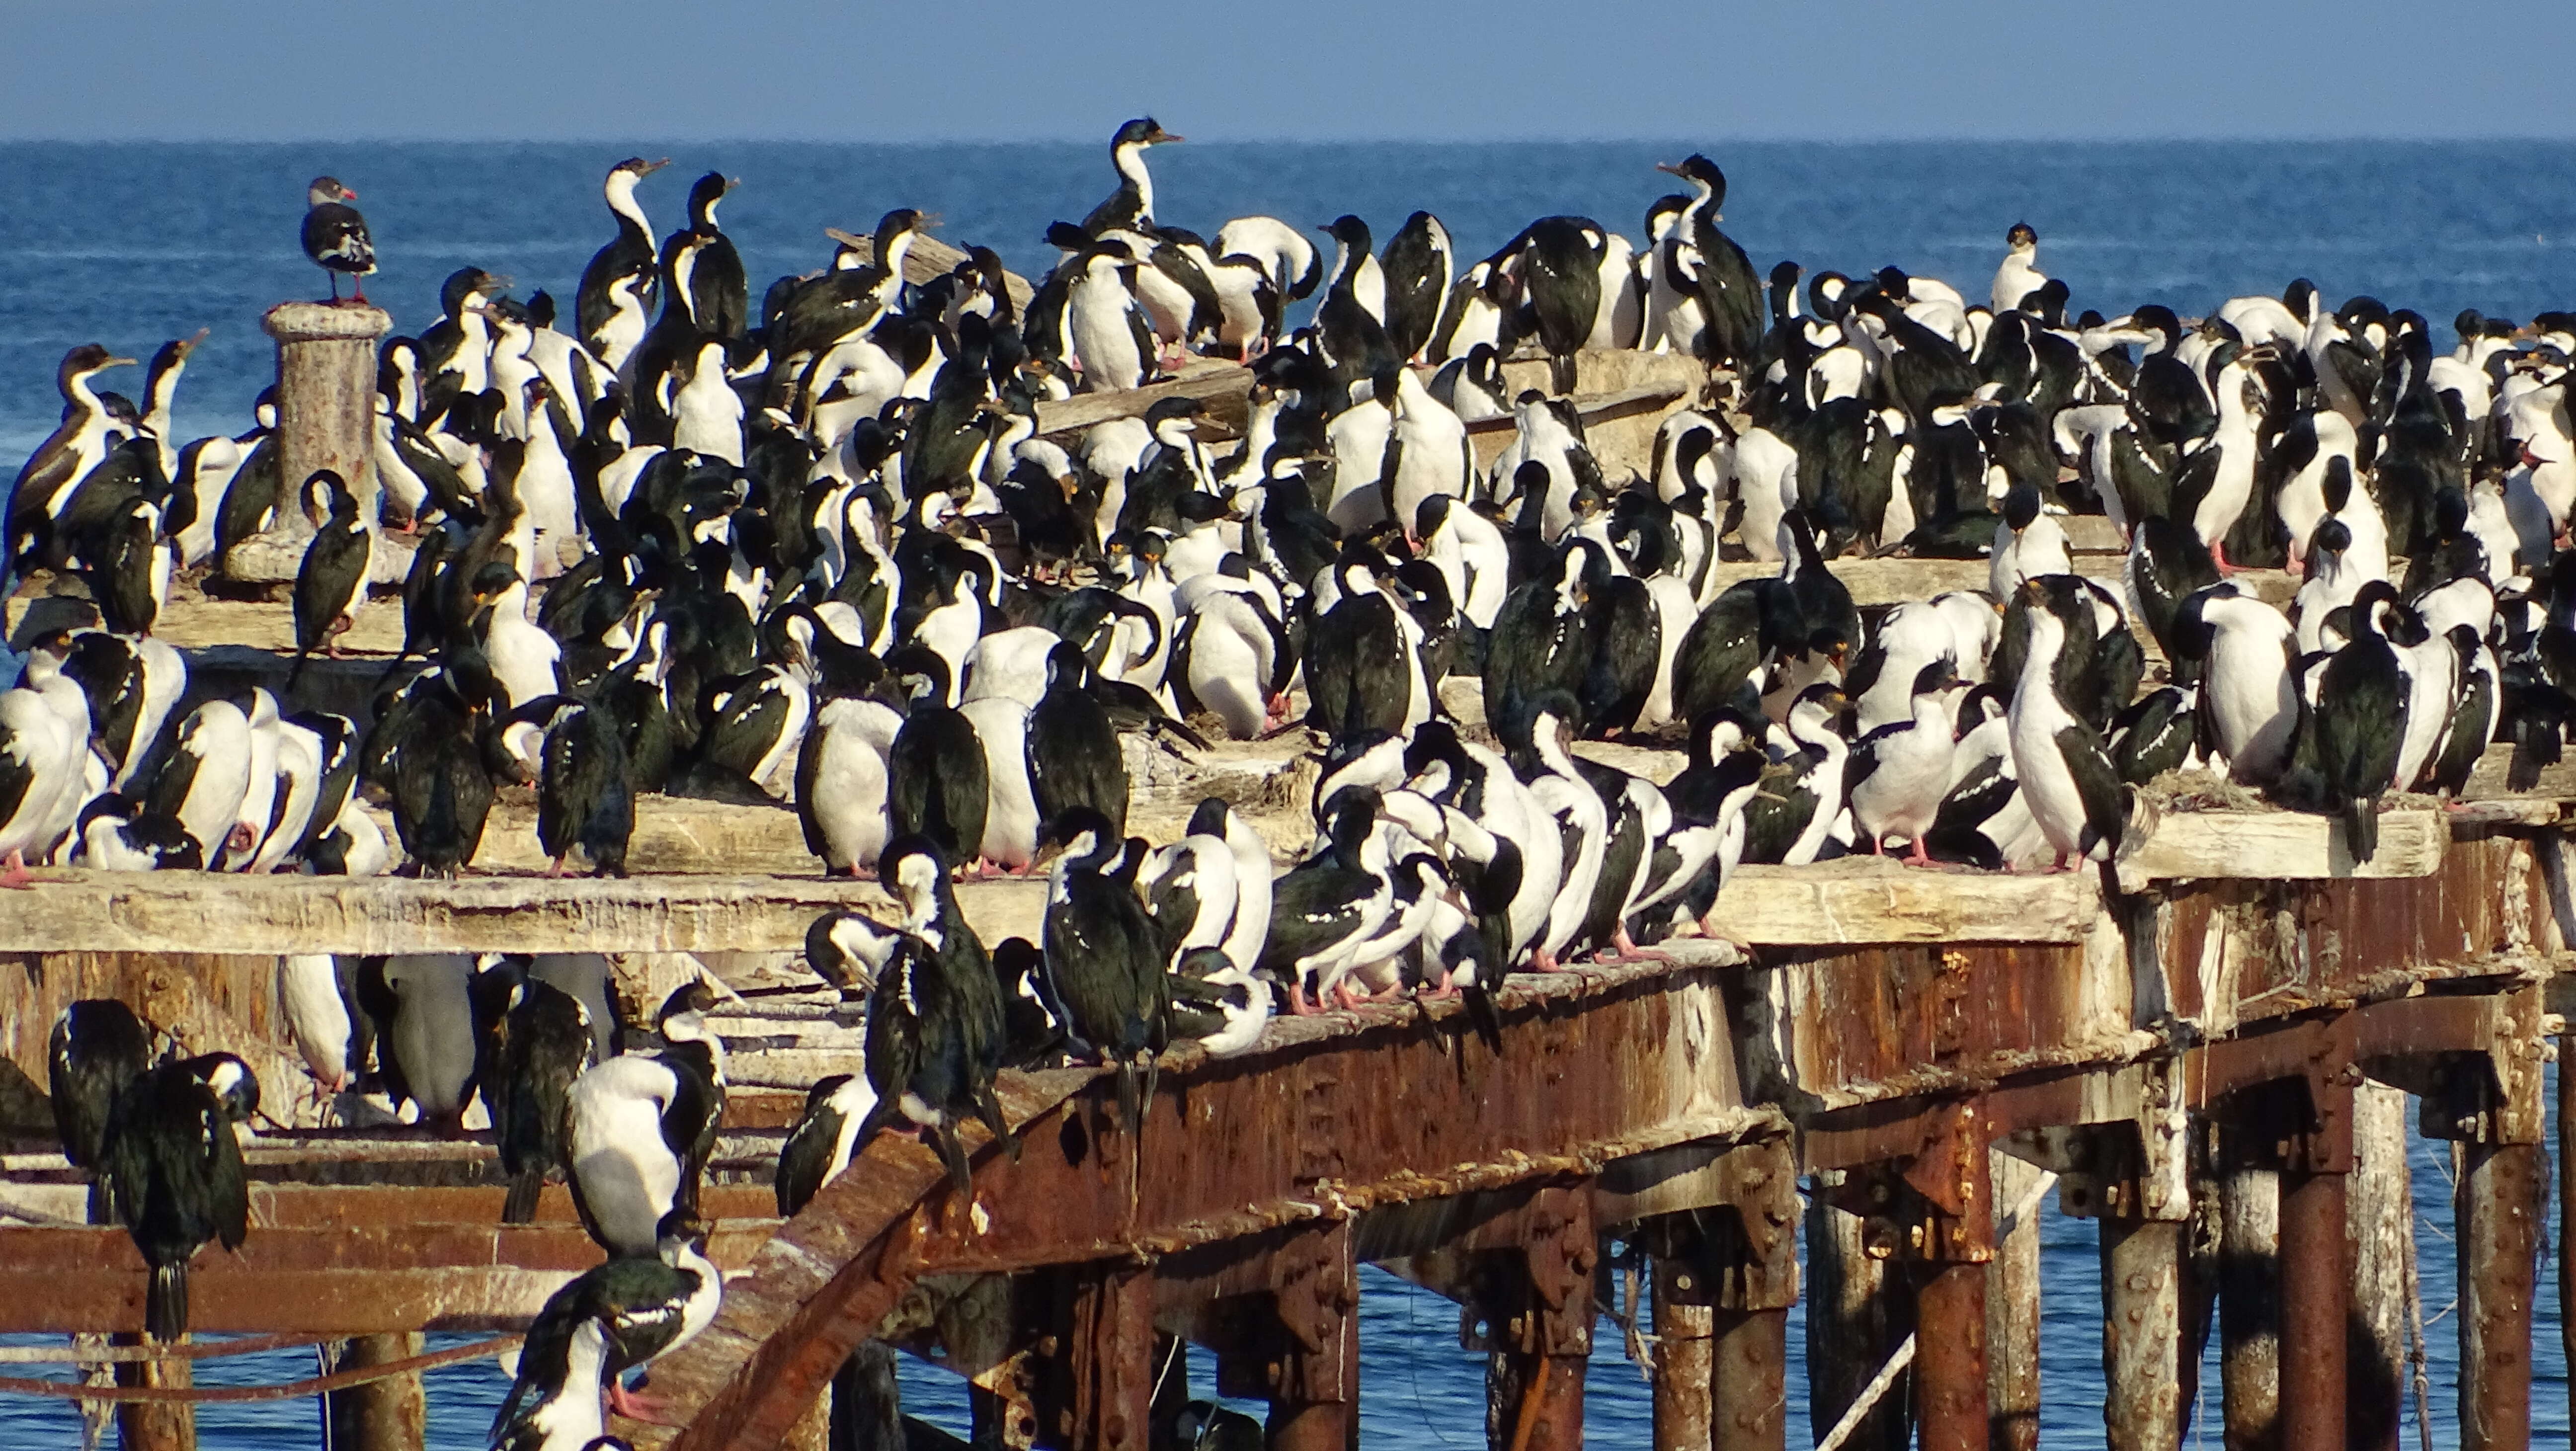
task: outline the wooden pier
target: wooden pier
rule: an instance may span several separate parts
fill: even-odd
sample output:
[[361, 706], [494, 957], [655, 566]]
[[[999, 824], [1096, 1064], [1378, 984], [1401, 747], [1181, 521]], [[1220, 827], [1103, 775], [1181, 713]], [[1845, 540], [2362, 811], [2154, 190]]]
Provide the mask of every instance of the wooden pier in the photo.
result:
[[[1489, 1052], [1453, 1006], [1403, 1004], [1276, 1024], [1254, 1052], [1221, 1061], [1175, 1050], [1141, 1136], [1115, 1127], [1108, 1085], [1085, 1069], [1007, 1075], [1002, 1101], [1025, 1150], [1016, 1163], [975, 1137], [975, 1203], [956, 1204], [931, 1153], [887, 1139], [790, 1222], [770, 1217], [766, 1162], [814, 1076], [855, 1067], [856, 1035], [808, 994], [763, 995], [724, 1010], [739, 1086], [708, 1199], [728, 1291], [716, 1326], [653, 1371], [685, 1427], [620, 1426], [639, 1445], [741, 1449], [818, 1443], [817, 1401], [854, 1345], [883, 1338], [972, 1380], [1005, 1445], [1145, 1447], [1158, 1365], [1175, 1338], [1212, 1356], [1224, 1392], [1269, 1401], [1275, 1446], [1345, 1446], [1355, 1433], [1357, 1264], [1374, 1262], [1473, 1308], [1505, 1447], [1579, 1445], [1582, 1372], [1614, 1262], [1639, 1262], [1652, 1292], [1659, 1447], [1784, 1447], [1796, 1408], [1779, 1405], [1801, 1231], [1811, 1260], [1810, 1349], [1845, 1361], [1806, 1410], [1818, 1435], [1838, 1421], [1890, 1330], [1915, 1334], [1908, 1405], [1882, 1405], [1850, 1445], [2026, 1446], [2031, 1424], [2008, 1408], [2031, 1335], [2033, 1282], [1997, 1250], [2003, 1183], [2054, 1172], [2059, 1210], [2102, 1223], [2112, 1446], [2173, 1446], [2204, 1332], [2225, 1334], [2231, 1373], [2192, 1412], [2295, 1451], [2393, 1439], [2400, 1398], [2345, 1358], [2354, 1287], [2382, 1284], [2357, 1185], [2389, 1147], [2355, 1109], [2380, 1084], [2414, 1098], [2425, 1133], [2462, 1142], [2463, 1446], [2527, 1445], [2534, 1277], [2548, 1163], [2543, 1106], [2571, 920], [2560, 797], [2397, 813], [2366, 876], [2329, 850], [2324, 820], [2281, 813], [2170, 813], [2117, 877], [1913, 871], [1879, 859], [1743, 871], [1719, 911], [1750, 956], [1722, 943], [1677, 943], [1684, 961], [1513, 977], [1502, 995], [1503, 1051]], [[299, 1070], [268, 997], [275, 951], [611, 951], [638, 1002], [695, 950], [745, 984], [811, 984], [787, 961], [814, 913], [876, 891], [815, 878], [666, 875], [573, 884], [504, 874], [451, 884], [61, 872], [0, 902], [16, 1126], [0, 1205], [0, 1331], [62, 1333], [138, 1330], [145, 1272], [121, 1230], [80, 1226], [77, 1179], [26, 1122], [52, 1012], [74, 996], [121, 995], [194, 1047], [243, 1050], [277, 1091]], [[502, 1228], [492, 1150], [399, 1128], [322, 1128], [316, 1102], [278, 1091], [252, 1152], [254, 1232], [240, 1254], [203, 1253], [194, 1272], [197, 1329], [358, 1338], [521, 1327], [554, 1286], [599, 1257], [552, 1189], [534, 1226]], [[1031, 926], [1034, 883], [966, 883], [960, 899], [989, 938]], [[2220, 1276], [2187, 1247], [2196, 1214], [2243, 1230], [2266, 1274]], [[2236, 1374], [2234, 1346], [2274, 1338], [2276, 1384]]]
[[[1398, 1003], [1278, 1024], [1239, 1057], [1173, 1051], [1140, 1131], [1117, 1126], [1110, 1084], [1079, 1068], [1004, 1076], [1016, 1161], [971, 1129], [975, 1198], [959, 1204], [927, 1149], [887, 1137], [791, 1221], [771, 1215], [770, 1169], [810, 1084], [860, 1064], [853, 1016], [794, 959], [817, 912], [882, 900], [873, 884], [821, 880], [785, 810], [647, 800], [629, 879], [540, 879], [523, 796], [496, 809], [475, 877], [454, 883], [46, 870], [0, 914], [0, 1332], [129, 1335], [141, 1328], [146, 1271], [123, 1230], [81, 1224], [85, 1189], [54, 1146], [42, 1096], [46, 1029], [67, 1001], [117, 996], [190, 1050], [242, 1053], [267, 1089], [250, 1149], [253, 1230], [239, 1254], [204, 1251], [191, 1271], [195, 1329], [346, 1341], [332, 1362], [353, 1377], [412, 1362], [422, 1331], [514, 1331], [598, 1253], [555, 1188], [531, 1225], [504, 1227], [495, 1150], [355, 1118], [313, 1089], [275, 1001], [279, 954], [498, 951], [607, 953], [634, 1017], [686, 974], [709, 971], [746, 996], [720, 1012], [733, 1085], [704, 1203], [727, 1290], [715, 1325], [651, 1372], [679, 1426], [616, 1425], [638, 1447], [737, 1451], [830, 1444], [821, 1401], [855, 1346], [893, 1344], [972, 1382], [981, 1445], [1161, 1451], [1164, 1370], [1178, 1346], [1211, 1357], [1222, 1393], [1269, 1404], [1267, 1442], [1281, 1451], [1334, 1451], [1357, 1444], [1359, 1265], [1370, 1262], [1461, 1303], [1463, 1338], [1488, 1356], [1489, 1439], [1497, 1451], [1563, 1451], [1582, 1443], [1584, 1369], [1615, 1285], [1648, 1299], [1658, 1451], [1773, 1451], [1789, 1444], [1787, 1311], [1807, 1296], [1808, 1431], [1866, 1451], [2033, 1446], [2040, 1400], [2035, 1232], [2052, 1175], [2058, 1211], [2100, 1221], [2109, 1446], [2170, 1451], [2194, 1417], [2236, 1446], [2321, 1451], [2397, 1445], [2405, 1284], [2391, 1245], [2408, 1243], [2402, 1104], [2428, 1134], [2460, 1143], [2461, 1446], [2492, 1451], [2529, 1444], [2533, 1293], [2549, 1165], [2544, 1098], [2576, 904], [2566, 861], [2572, 790], [2560, 780], [2541, 793], [2391, 811], [2376, 859], [2356, 870], [2322, 817], [2167, 806], [2117, 870], [2034, 877], [1906, 868], [1878, 858], [1740, 872], [1717, 905], [1729, 941], [1672, 943], [1677, 961], [1512, 977], [1500, 992], [1501, 1050], [1475, 1036], [1458, 1004]], [[186, 600], [163, 617], [199, 695], [283, 683], [277, 606]], [[1661, 359], [1604, 368], [1584, 354], [1585, 409], [1604, 457], [1634, 466], [1656, 421], [1687, 398]], [[1183, 770], [1140, 771], [1135, 828], [1166, 840], [1218, 774], [1239, 788], [1299, 763], [1220, 749]], [[416, 1373], [332, 1391], [341, 1451], [409, 1451], [423, 1426]], [[1984, 563], [1837, 561], [1861, 605], [1984, 584]], [[376, 634], [307, 675], [302, 700], [363, 717], [390, 642]], [[985, 940], [1035, 932], [1041, 889], [1003, 880], [959, 888]], [[188, 1444], [185, 1412], [133, 1403], [126, 1444], [161, 1451]], [[1054, 405], [1050, 431], [1143, 407], [1146, 391]], [[1254, 819], [1283, 849], [1312, 833], [1300, 789]], [[1159, 390], [1239, 396], [1244, 370], [1211, 363]], [[125, 1367], [156, 1386], [185, 1385], [186, 1360]], [[16, 632], [78, 605], [13, 600]], [[2199, 1387], [2192, 1369], [2216, 1333], [2224, 1384]]]

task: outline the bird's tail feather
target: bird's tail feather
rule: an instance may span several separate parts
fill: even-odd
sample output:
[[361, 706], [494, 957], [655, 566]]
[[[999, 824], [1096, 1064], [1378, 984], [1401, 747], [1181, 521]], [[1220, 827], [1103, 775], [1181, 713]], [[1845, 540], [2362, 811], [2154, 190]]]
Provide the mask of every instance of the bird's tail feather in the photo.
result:
[[978, 1116], [991, 1132], [995, 1140], [1003, 1146], [1014, 1164], [1020, 1159], [1020, 1145], [1017, 1137], [1009, 1132], [993, 1087], [988, 1083], [977, 1089], [976, 1106]]
[[2375, 854], [2378, 840], [2378, 824], [2375, 803], [2368, 798], [2356, 797], [2347, 803], [2344, 815], [2349, 847], [2354, 861], [2358, 864], [2369, 863]]
[[1460, 989], [1467, 1016], [1478, 1036], [1492, 1052], [1498, 1055], [1502, 1052], [1500, 1016], [1490, 990], [1481, 984], [1469, 983]]
[[947, 1169], [951, 1183], [959, 1200], [971, 1201], [972, 1189], [970, 1169], [962, 1140], [952, 1125], [939, 1129], [924, 1128], [924, 1137], [931, 1140]]
[[532, 1166], [519, 1171], [510, 1182], [502, 1213], [502, 1224], [523, 1225], [533, 1223], [546, 1175], [543, 1168]]
[[146, 1332], [151, 1339], [163, 1342], [175, 1342], [185, 1333], [189, 1315], [187, 1263], [153, 1266], [147, 1293], [146, 1316]]

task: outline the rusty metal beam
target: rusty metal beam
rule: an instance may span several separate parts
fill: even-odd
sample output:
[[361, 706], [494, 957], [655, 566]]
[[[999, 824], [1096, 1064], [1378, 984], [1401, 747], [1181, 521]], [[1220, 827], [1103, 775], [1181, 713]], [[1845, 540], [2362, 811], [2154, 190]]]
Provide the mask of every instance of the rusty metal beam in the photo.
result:
[[2531, 1440], [2532, 1326], [2534, 1287], [2549, 1170], [2545, 1149], [2537, 1144], [2469, 1144], [2458, 1200], [2461, 1307], [2461, 1451], [2522, 1451]]
[[[208, 1248], [191, 1263], [191, 1324], [201, 1331], [299, 1331], [350, 1337], [421, 1329], [522, 1329], [553, 1289], [605, 1256], [577, 1226], [448, 1225], [254, 1229], [237, 1255]], [[103, 1228], [0, 1228], [0, 1332], [71, 1333], [141, 1329], [148, 1271], [123, 1229]], [[745, 1225], [721, 1223], [710, 1240], [710, 1256], [729, 1271], [749, 1264], [770, 1230], [767, 1221]]]
[[[1606, 1161], [1745, 1128], [1716, 969], [1558, 974], [1502, 995], [1504, 1052], [1492, 1055], [1470, 1036], [1408, 1010], [1295, 1031], [1309, 1040], [1222, 1062], [1175, 1054], [1138, 1144], [1102, 1110], [1107, 1088], [1090, 1072], [1004, 1076], [1003, 1108], [1025, 1147], [1013, 1164], [969, 1133], [980, 1216], [947, 1200], [936, 1159], [919, 1145], [885, 1138], [773, 1238], [748, 1275], [733, 1282], [711, 1330], [656, 1367], [655, 1388], [690, 1425], [676, 1441], [688, 1451], [751, 1451], [784, 1434], [851, 1346], [874, 1332], [905, 1285], [926, 1274], [981, 1273], [1116, 1257], [1151, 1259], [1280, 1226], [1355, 1217], [1376, 1206], [1591, 1173]], [[1570, 1071], [1613, 1062], [1617, 1073]]]
[[2345, 1384], [2345, 1319], [2348, 1265], [2345, 1173], [2332, 1170], [2302, 1170], [2284, 1174], [2280, 1199], [2280, 1226], [2283, 1323], [2280, 1346], [2280, 1418], [2283, 1451], [2344, 1451], [2346, 1427]]
[[[1651, 1268], [1652, 1321], [1654, 1334], [1652, 1373], [1652, 1414], [1655, 1451], [1708, 1451], [1712, 1434], [1712, 1330], [1714, 1313], [1707, 1303], [1700, 1264], [1687, 1251], [1655, 1254]], [[1680, 1221], [1689, 1216], [1667, 1216]]]
[[1917, 1415], [1924, 1451], [1983, 1451], [1989, 1444], [1986, 1347], [1985, 1266], [1973, 1262], [1923, 1265], [1916, 1291], [1917, 1317], [1915, 1375]]
[[1787, 1313], [1784, 1309], [1718, 1310], [1715, 1321], [1710, 1358], [1711, 1443], [1715, 1451], [1782, 1451], [1786, 1444], [1787, 1410], [1786, 1397]]

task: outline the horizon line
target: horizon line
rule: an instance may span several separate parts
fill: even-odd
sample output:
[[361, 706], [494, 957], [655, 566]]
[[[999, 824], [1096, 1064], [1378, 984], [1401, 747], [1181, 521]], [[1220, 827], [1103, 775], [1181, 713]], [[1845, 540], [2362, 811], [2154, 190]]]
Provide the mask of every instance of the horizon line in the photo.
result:
[[[1981, 145], [2022, 146], [2081, 145], [2389, 145], [2419, 147], [2510, 144], [2576, 146], [2576, 130], [2565, 134], [2499, 132], [2450, 136], [2284, 133], [2255, 135], [2178, 133], [2019, 135], [1960, 132], [1816, 137], [1768, 133], [1738, 134], [1686, 143], [1684, 133], [1553, 136], [1327, 135], [1203, 135], [1192, 146], [1267, 145], [1388, 145], [1429, 146], [1675, 144], [1772, 146]], [[509, 145], [627, 145], [645, 142], [688, 144], [864, 145], [898, 147], [1102, 145], [1103, 139], [1088, 135], [952, 135], [881, 138], [760, 133], [699, 134], [630, 132], [617, 135], [484, 136], [444, 137], [396, 133], [317, 136], [218, 134], [192, 136], [0, 134], [0, 145]]]

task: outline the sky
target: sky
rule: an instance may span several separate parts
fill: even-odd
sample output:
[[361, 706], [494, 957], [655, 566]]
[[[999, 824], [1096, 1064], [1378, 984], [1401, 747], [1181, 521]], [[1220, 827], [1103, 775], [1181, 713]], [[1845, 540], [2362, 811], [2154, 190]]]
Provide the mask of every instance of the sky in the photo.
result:
[[2480, 0], [2076, 0], [1768, 0], [1490, 0], [1446, 6], [1395, 0], [1136, 5], [1109, 0], [937, 0], [911, 5], [783, 0], [443, 0], [434, 5], [260, 0], [121, 0], [118, 4], [0, 1], [0, 140], [612, 139], [1017, 140], [1094, 138], [1141, 111], [1205, 139], [1584, 139], [1701, 136], [1749, 139], [2576, 138], [2565, 86], [2576, 70], [2576, 23], [2543, 19], [2566, 0], [2507, 6]]

